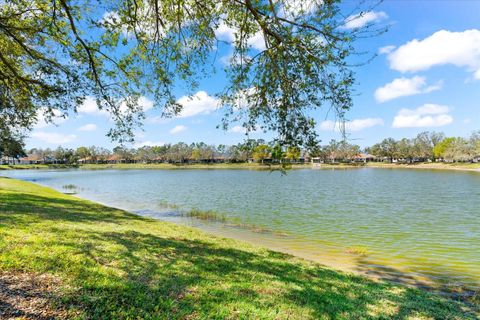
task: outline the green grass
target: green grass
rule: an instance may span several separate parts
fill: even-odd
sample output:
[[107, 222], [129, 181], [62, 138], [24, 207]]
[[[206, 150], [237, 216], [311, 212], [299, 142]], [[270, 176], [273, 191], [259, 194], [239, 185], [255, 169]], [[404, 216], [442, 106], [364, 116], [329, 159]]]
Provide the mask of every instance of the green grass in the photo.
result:
[[349, 247], [345, 250], [346, 252], [347, 253], [362, 256], [367, 256], [371, 253], [369, 249], [365, 247], [359, 246], [351, 246], [353, 247]]
[[226, 222], [226, 215], [212, 210], [203, 211], [203, 210], [196, 209], [192, 209], [187, 211], [183, 213], [182, 214], [187, 217], [193, 217], [197, 219], [204, 220], [223, 222]]
[[246, 229], [252, 232], [259, 233], [266, 233], [275, 234], [279, 236], [287, 236], [288, 234], [284, 232], [278, 232], [268, 228], [262, 226], [250, 224], [243, 223], [240, 219], [236, 218], [228, 218], [226, 214], [212, 210], [200, 210], [195, 208], [190, 210], [181, 212], [182, 216], [208, 221], [220, 222], [224, 223], [224, 225], [232, 227]]
[[14, 165], [0, 165], [0, 170], [10, 170], [14, 169], [18, 170], [31, 169], [61, 169], [74, 168], [78, 168], [78, 165], [53, 164], [23, 164], [25, 165], [20, 164], [16, 164]]
[[53, 275], [61, 280], [61, 288], [54, 302], [69, 309], [74, 317], [81, 319], [475, 319], [478, 315], [473, 306], [420, 290], [381, 282], [375, 282], [366, 278], [335, 271], [317, 264], [234, 240], [216, 237], [194, 229], [145, 218], [57, 192], [34, 184], [0, 177], [0, 272], [29, 272]]
[[[194, 169], [201, 169], [203, 170], [208, 169], [223, 170], [221, 169], [234, 170], [236, 169], [241, 170], [270, 170], [281, 169], [281, 166], [277, 164], [273, 165], [254, 163], [226, 163], [204, 164], [180, 164], [158, 163], [147, 164], [137, 163], [133, 163], [129, 164], [89, 164], [81, 165], [80, 168], [90, 170], [99, 169], [97, 170], [106, 169], [116, 169], [120, 170], [133, 169], [154, 169], [171, 170]], [[310, 168], [311, 164], [296, 164], [288, 167], [289, 169]]]
[[418, 163], [412, 164], [394, 163], [374, 162], [367, 163], [367, 167], [390, 168], [400, 168], [423, 169], [448, 170], [476, 170], [480, 169], [480, 163], [445, 163], [441, 162], [427, 163]]

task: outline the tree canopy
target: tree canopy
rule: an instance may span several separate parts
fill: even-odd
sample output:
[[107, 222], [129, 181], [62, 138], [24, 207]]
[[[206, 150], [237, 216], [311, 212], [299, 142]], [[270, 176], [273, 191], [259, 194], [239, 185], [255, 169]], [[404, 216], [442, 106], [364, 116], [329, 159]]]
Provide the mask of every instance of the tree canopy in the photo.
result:
[[232, 50], [232, 56], [226, 70], [228, 82], [218, 94], [225, 113], [221, 126], [226, 129], [233, 122], [241, 123], [247, 131], [257, 130], [274, 131], [283, 145], [307, 145], [316, 143], [315, 123], [310, 111], [324, 106], [335, 111], [340, 120], [352, 105], [350, 93], [355, 78], [347, 59], [355, 52], [353, 45], [355, 39], [383, 31], [371, 25], [351, 30], [344, 27], [350, 17], [361, 18], [357, 6], [351, 14], [342, 12], [339, 0], [200, 0], [100, 0], [93, 2], [85, 0], [7, 0], [0, 5], [0, 126], [1, 132], [30, 128], [40, 117], [49, 120], [55, 116], [64, 116], [75, 111], [88, 96], [94, 98], [99, 109], [107, 111], [115, 124], [108, 135], [119, 142], [132, 140], [136, 126], [140, 125], [145, 116], [140, 99], [147, 95], [166, 117], [178, 115], [183, 110], [174, 93], [179, 82], [184, 83], [192, 95], [200, 79], [212, 73], [218, 46], [223, 42], [230, 43]]

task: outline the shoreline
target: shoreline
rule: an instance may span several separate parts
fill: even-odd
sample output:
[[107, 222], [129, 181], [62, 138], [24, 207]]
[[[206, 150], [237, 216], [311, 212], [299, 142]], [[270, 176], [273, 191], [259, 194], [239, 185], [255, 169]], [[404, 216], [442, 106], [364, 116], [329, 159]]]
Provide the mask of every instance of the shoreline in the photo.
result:
[[457, 171], [480, 172], [480, 163], [421, 163], [413, 164], [395, 163], [373, 162], [353, 164], [293, 164], [283, 168], [279, 165], [264, 165], [256, 163], [248, 163], [196, 164], [133, 164], [91, 164], [70, 166], [66, 165], [0, 165], [0, 171], [5, 170], [58, 170], [67, 169], [90, 170], [250, 170], [267, 171], [294, 170], [307, 169], [318, 170], [341, 169], [375, 168], [386, 169], [409, 169], [432, 170]]
[[[455, 299], [465, 300], [478, 295], [478, 289], [462, 285], [454, 285], [438, 283], [427, 275], [421, 275], [404, 268], [394, 267], [387, 264], [368, 263], [366, 266], [359, 263], [363, 260], [368, 260], [370, 254], [362, 252], [355, 252], [356, 246], [346, 248], [342, 255], [335, 254], [319, 255], [307, 250], [301, 250], [297, 248], [287, 248], [282, 240], [291, 238], [291, 234], [278, 232], [253, 225], [239, 224], [226, 220], [208, 219], [199, 218], [194, 215], [189, 216], [176, 211], [181, 219], [177, 221], [162, 218], [156, 215], [142, 214], [133, 210], [113, 205], [96, 200], [92, 200], [73, 194], [64, 193], [86, 201], [92, 201], [106, 207], [124, 211], [142, 218], [149, 218], [160, 222], [169, 223], [188, 228], [192, 228], [208, 235], [247, 243], [251, 246], [284, 254], [329, 268], [337, 272], [342, 272], [379, 282], [386, 282], [411, 288], [420, 289]], [[393, 270], [398, 276], [392, 277], [388, 272], [380, 271], [384, 270]], [[193, 224], [186, 223], [192, 219], [197, 222]], [[50, 188], [39, 184], [35, 183], [43, 187]], [[367, 266], [372, 265], [372, 269]]]

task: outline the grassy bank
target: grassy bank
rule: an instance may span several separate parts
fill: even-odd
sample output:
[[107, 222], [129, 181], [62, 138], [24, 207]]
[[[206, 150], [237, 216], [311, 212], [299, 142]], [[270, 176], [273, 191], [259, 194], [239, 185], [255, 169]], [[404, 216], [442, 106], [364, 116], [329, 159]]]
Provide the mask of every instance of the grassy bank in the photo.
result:
[[[33, 184], [0, 177], [0, 287], [4, 286], [0, 293], [6, 303], [0, 302], [0, 316], [13, 310], [25, 318], [42, 319], [35, 313], [37, 309], [66, 318], [95, 319], [387, 319], [476, 319], [472, 306], [419, 290], [391, 284], [375, 282], [364, 278], [339, 272], [287, 255], [252, 246], [242, 242], [215, 237], [194, 229], [145, 218], [70, 196]], [[19, 287], [41, 294], [43, 301], [36, 310], [34, 302], [17, 302]], [[8, 290], [13, 283], [16, 289]]]
[[16, 164], [14, 165], [0, 165], [0, 170], [18, 170], [39, 169], [60, 169], [77, 168], [80, 166], [76, 165], [55, 164], [24, 164]]
[[367, 167], [382, 168], [393, 168], [416, 169], [441, 170], [449, 170], [472, 171], [480, 171], [480, 163], [445, 163], [441, 162], [437, 163], [425, 163], [407, 164], [387, 163], [375, 162], [371, 162], [366, 164]]

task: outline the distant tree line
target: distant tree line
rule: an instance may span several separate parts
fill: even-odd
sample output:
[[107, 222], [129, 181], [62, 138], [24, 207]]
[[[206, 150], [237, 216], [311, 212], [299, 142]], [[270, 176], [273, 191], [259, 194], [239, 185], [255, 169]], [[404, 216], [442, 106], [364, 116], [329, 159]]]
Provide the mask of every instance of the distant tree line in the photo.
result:
[[404, 138], [400, 140], [396, 140], [392, 138], [387, 138], [365, 150], [374, 155], [388, 158], [392, 163], [394, 159], [401, 159], [407, 162], [426, 161], [433, 161], [440, 160], [450, 162], [464, 162], [476, 160], [480, 157], [480, 130], [472, 133], [470, 137], [466, 138], [460, 137], [446, 137], [443, 133], [433, 132], [423, 132], [418, 134], [415, 138], [411, 139]]
[[363, 149], [359, 146], [346, 141], [331, 140], [328, 144], [315, 147], [308, 150], [293, 146], [284, 147], [274, 142], [267, 142], [262, 139], [248, 139], [241, 143], [233, 145], [210, 145], [203, 142], [189, 144], [182, 142], [157, 146], [144, 146], [136, 148], [129, 148], [125, 146], [118, 146], [110, 150], [105, 148], [93, 146], [74, 149], [59, 147], [55, 149], [49, 149], [35, 148], [25, 152], [22, 145], [14, 142], [0, 144], [0, 156], [3, 156], [3, 162], [9, 162], [4, 158], [30, 163], [72, 164], [83, 163], [204, 163], [227, 162], [237, 163], [248, 162], [271, 163], [293, 163], [314, 160], [327, 163], [355, 161], [359, 159], [373, 161], [404, 162], [408, 163], [430, 161], [464, 162], [480, 160], [480, 130], [472, 133], [469, 138], [455, 137], [446, 137], [443, 133], [435, 132], [423, 132], [411, 139], [405, 138], [398, 140], [387, 138], [372, 146]]

